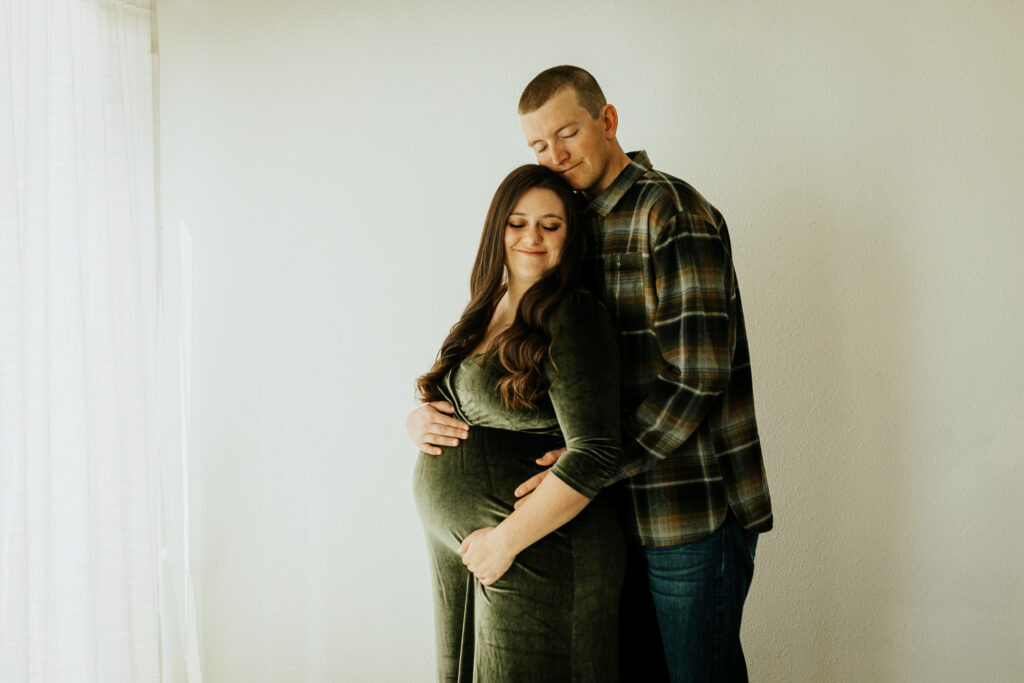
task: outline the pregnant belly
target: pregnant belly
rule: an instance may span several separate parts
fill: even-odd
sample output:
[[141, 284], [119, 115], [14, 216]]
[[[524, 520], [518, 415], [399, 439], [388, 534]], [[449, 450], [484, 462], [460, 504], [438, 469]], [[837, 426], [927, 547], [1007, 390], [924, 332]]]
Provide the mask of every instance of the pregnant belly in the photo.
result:
[[469, 436], [457, 447], [443, 449], [442, 455], [436, 456], [420, 453], [414, 471], [414, 496], [421, 519], [427, 532], [436, 536], [454, 549], [468, 533], [481, 527], [496, 525], [511, 513], [515, 501], [514, 490], [519, 484], [543, 469], [533, 461], [547, 451], [563, 445], [558, 437], [550, 435], [537, 435], [473, 426]]

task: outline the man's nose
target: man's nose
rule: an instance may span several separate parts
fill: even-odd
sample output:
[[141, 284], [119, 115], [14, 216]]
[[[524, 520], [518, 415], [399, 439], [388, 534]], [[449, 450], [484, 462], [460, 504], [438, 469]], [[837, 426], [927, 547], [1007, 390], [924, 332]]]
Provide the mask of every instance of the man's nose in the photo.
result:
[[550, 145], [550, 150], [552, 165], [556, 167], [560, 166], [568, 159], [569, 155], [567, 147], [558, 140]]

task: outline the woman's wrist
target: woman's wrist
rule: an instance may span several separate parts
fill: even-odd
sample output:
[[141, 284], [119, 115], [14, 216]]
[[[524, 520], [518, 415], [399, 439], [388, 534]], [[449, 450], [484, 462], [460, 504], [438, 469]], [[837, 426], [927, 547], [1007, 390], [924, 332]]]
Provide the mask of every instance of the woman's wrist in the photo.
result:
[[504, 551], [512, 555], [517, 555], [526, 547], [521, 544], [515, 529], [515, 525], [510, 516], [496, 526], [492, 533], [496, 536], [495, 540]]

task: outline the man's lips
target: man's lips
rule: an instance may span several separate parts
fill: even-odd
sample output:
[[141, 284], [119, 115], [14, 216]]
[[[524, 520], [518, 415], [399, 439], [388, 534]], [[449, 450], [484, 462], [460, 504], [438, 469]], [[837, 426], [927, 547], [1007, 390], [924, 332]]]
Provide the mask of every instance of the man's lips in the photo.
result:
[[573, 166], [564, 170], [558, 172], [561, 174], [565, 174], [575, 169], [583, 163], [581, 161]]

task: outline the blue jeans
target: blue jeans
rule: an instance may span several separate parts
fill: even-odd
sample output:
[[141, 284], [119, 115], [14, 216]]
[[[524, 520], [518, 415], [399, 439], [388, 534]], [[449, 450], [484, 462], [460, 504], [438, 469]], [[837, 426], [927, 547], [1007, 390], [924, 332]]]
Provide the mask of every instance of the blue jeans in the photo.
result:
[[743, 605], [751, 582], [758, 535], [742, 528], [731, 513], [724, 524], [708, 537], [695, 542], [665, 547], [633, 546], [630, 550], [620, 612], [620, 670], [622, 680], [684, 682], [747, 681], [746, 666], [739, 638]]

